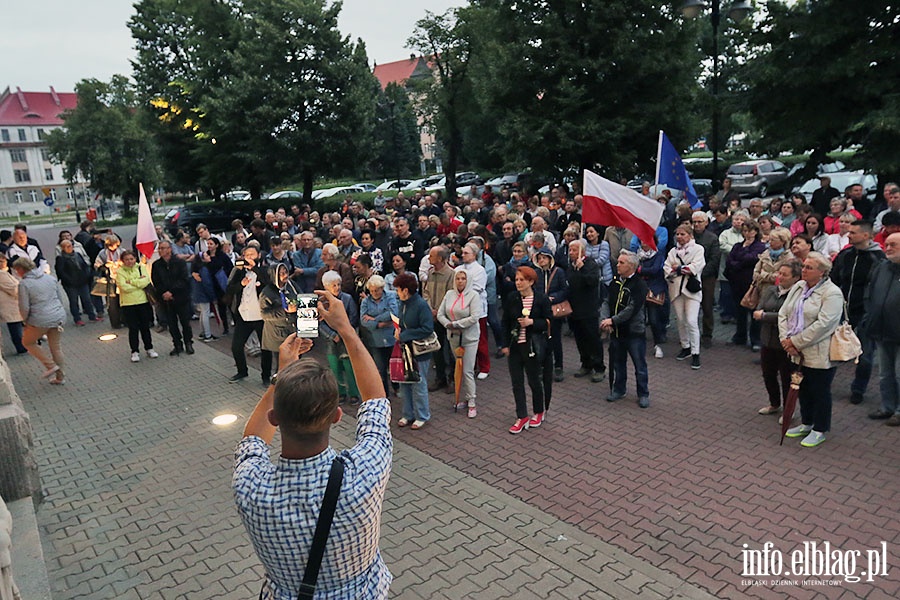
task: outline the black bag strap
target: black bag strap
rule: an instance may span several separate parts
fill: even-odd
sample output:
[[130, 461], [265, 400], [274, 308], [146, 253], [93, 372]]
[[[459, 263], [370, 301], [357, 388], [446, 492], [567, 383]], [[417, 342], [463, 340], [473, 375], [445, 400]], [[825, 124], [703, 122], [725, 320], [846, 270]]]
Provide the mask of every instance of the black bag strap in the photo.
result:
[[344, 462], [340, 456], [336, 456], [332, 463], [324, 497], [322, 505], [317, 521], [313, 540], [301, 585], [298, 594], [298, 600], [312, 600], [316, 587], [316, 583], [339, 496], [343, 478], [344, 468]]

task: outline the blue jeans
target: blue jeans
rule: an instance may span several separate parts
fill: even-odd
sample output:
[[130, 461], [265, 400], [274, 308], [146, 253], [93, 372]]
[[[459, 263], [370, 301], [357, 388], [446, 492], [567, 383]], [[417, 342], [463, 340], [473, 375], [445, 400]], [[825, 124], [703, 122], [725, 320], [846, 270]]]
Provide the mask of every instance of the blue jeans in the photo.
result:
[[427, 379], [430, 366], [430, 354], [423, 357], [417, 358], [420, 381], [415, 383], [404, 383], [400, 384], [400, 392], [403, 399], [403, 417], [410, 421], [414, 420], [429, 421], [431, 416], [429, 407], [428, 386]]
[[887, 342], [876, 342], [877, 346], [880, 375], [881, 406], [884, 411], [900, 414], [900, 345]]
[[[63, 287], [68, 298], [70, 311], [75, 322], [81, 321], [82, 314], [82, 310], [87, 314], [90, 320], [94, 320], [97, 316], [90, 292], [91, 291], [87, 283], [76, 287]], [[81, 303], [81, 310], [79, 310], [79, 299]]]
[[610, 365], [613, 372], [612, 391], [617, 394], [625, 395], [626, 391], [627, 377], [627, 359], [629, 355], [634, 365], [638, 398], [649, 398], [648, 371], [646, 359], [646, 337], [642, 335], [618, 338], [620, 337], [610, 336]]
[[854, 328], [861, 342], [862, 353], [856, 366], [854, 378], [851, 384], [851, 393], [855, 393], [864, 394], [867, 389], [873, 369], [873, 362], [876, 350], [876, 343], [858, 327]]

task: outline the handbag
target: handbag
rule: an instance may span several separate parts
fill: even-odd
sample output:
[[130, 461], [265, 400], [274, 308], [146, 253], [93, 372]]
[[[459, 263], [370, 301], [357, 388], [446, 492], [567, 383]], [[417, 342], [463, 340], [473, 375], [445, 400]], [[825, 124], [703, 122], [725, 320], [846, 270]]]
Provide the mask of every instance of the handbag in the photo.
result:
[[[568, 300], [565, 300], [558, 303], [551, 305], [551, 310], [553, 318], [564, 318], [572, 314], [573, 310]], [[549, 291], [549, 287], [552, 280], [556, 273], [555, 269], [551, 274], [546, 287], [545, 293]]]
[[[300, 588], [297, 595], [298, 600], [312, 600], [315, 593], [317, 580], [340, 492], [344, 471], [344, 462], [340, 456], [336, 456], [332, 463], [321, 508], [317, 520], [313, 539]], [[262, 599], [265, 588], [265, 583], [258, 598]]]
[[[149, 283], [144, 289], [145, 294], [149, 303], [153, 305], [157, 305], [159, 301], [157, 293], [152, 283]], [[139, 273], [142, 277], [142, 271], [140, 265], [138, 265]]]
[[661, 306], [665, 304], [666, 298], [666, 292], [660, 292], [659, 294], [655, 294], [651, 291], [648, 291], [646, 298], [646, 302], [655, 305]]
[[760, 298], [760, 292], [759, 287], [756, 282], [753, 282], [748, 290], [740, 301], [740, 306], [748, 309], [755, 310], [759, 304]]
[[[696, 275], [692, 274], [690, 276], [686, 276], [682, 274], [684, 287], [688, 292], [693, 293], [697, 293], [701, 291], [702, 287], [701, 283], [699, 279]], [[678, 260], [681, 262], [682, 266], [686, 266], [682, 258], [678, 255]]]
[[858, 337], [855, 333], [847, 318], [847, 305], [845, 301], [844, 305], [842, 322], [833, 333], [830, 340], [829, 357], [831, 361], [838, 362], [844, 362], [852, 360], [858, 363], [858, 358], [862, 353], [862, 348], [861, 343]]
[[412, 354], [415, 356], [419, 356], [439, 351], [441, 347], [437, 334], [433, 331], [428, 337], [420, 340], [411, 340]]

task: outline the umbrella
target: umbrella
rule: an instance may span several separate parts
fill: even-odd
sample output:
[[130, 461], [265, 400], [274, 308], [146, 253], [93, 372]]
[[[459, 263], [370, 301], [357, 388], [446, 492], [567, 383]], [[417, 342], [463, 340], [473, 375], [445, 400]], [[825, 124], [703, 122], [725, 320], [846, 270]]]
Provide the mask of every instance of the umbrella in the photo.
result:
[[802, 354], [801, 360], [796, 369], [791, 375], [791, 380], [790, 389], [784, 403], [782, 418], [780, 445], [782, 445], [786, 432], [791, 426], [792, 417], [796, 407], [798, 399], [800, 385], [803, 379], [803, 374], [801, 370], [802, 362]]
[[456, 361], [454, 377], [455, 381], [455, 393], [454, 410], [456, 413], [459, 404], [463, 370], [463, 356], [465, 351], [463, 346], [461, 344], [455, 351]]

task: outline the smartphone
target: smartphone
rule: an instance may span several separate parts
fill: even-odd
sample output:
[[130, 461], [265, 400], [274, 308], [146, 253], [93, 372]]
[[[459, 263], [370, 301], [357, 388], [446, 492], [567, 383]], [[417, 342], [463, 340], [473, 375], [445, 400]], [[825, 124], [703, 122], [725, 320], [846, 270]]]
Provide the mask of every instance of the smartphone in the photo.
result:
[[295, 301], [297, 306], [296, 321], [296, 328], [297, 336], [301, 338], [317, 338], [319, 321], [318, 314], [318, 296], [315, 294], [298, 294]]

